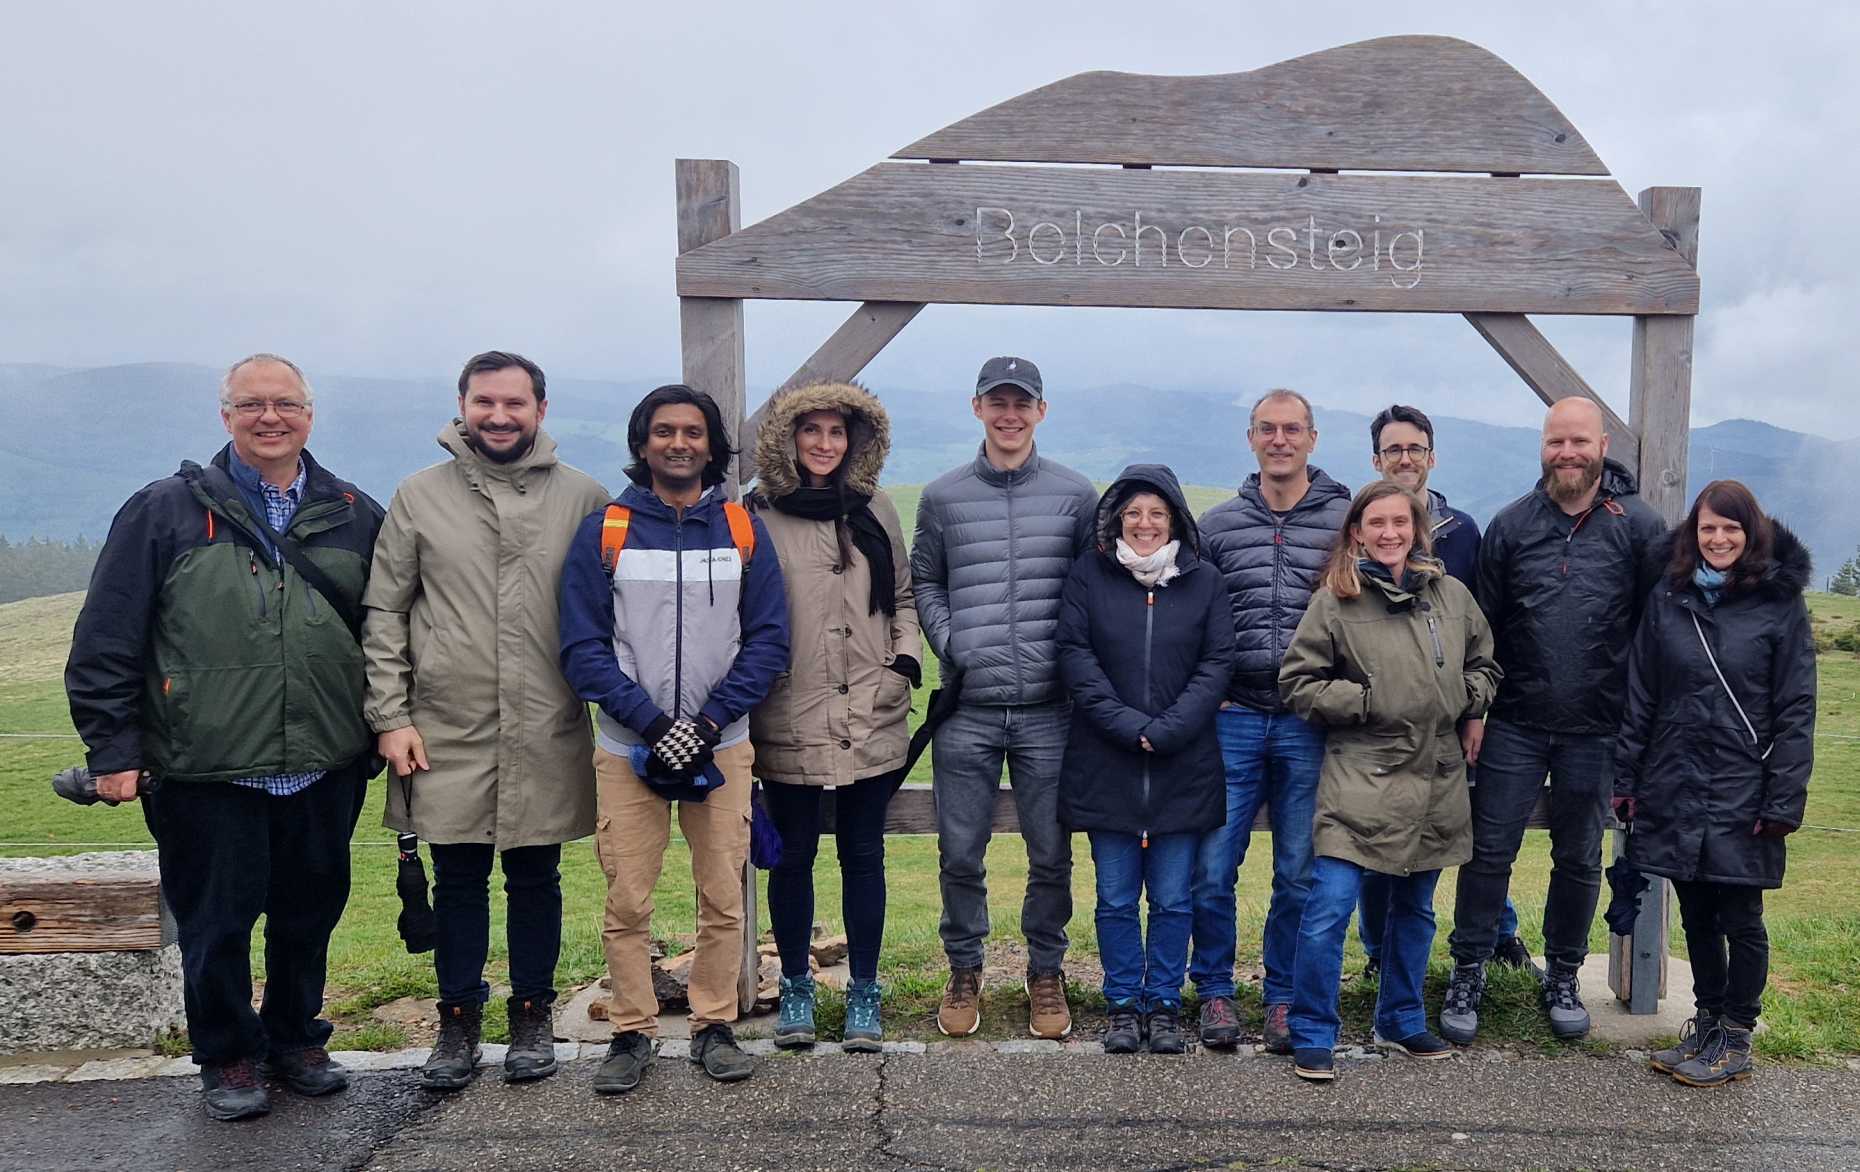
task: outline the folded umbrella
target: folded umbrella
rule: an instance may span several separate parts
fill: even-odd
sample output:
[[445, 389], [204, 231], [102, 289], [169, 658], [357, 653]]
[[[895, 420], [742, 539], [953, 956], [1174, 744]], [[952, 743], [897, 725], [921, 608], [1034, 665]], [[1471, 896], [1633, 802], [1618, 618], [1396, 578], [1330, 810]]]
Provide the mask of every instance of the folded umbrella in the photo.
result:
[[1650, 880], [1623, 856], [1610, 865], [1605, 872], [1612, 895], [1603, 918], [1614, 935], [1626, 936], [1631, 934], [1638, 914], [1640, 895], [1650, 886]]
[[427, 877], [418, 850], [418, 837], [409, 833], [397, 834], [399, 856], [396, 891], [401, 903], [401, 910], [397, 920], [397, 929], [409, 953], [416, 954], [432, 950], [435, 944], [436, 928], [434, 913], [429, 901]]

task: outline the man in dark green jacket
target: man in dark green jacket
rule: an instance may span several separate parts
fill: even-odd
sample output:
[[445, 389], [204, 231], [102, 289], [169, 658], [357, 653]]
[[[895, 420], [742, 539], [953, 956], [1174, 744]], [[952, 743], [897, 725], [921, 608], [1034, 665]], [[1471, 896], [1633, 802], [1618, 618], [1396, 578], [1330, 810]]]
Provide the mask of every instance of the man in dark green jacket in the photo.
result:
[[[236, 362], [221, 383], [221, 415], [232, 441], [204, 468], [191, 462], [133, 495], [113, 521], [76, 625], [66, 676], [67, 698], [101, 797], [125, 802], [146, 794], [143, 812], [157, 843], [163, 892], [179, 926], [189, 1035], [211, 1117], [236, 1120], [269, 1110], [260, 1068], [304, 1094], [325, 1094], [346, 1087], [346, 1075], [323, 1048], [333, 1026], [320, 1018], [329, 938], [349, 897], [349, 842], [374, 765], [371, 734], [363, 718], [363, 659], [356, 631], [382, 508], [359, 489], [325, 471], [304, 449], [313, 421], [313, 393], [301, 371], [286, 359], [262, 353]], [[261, 1009], [251, 1009], [250, 933], [260, 914], [266, 915], [266, 988]]]

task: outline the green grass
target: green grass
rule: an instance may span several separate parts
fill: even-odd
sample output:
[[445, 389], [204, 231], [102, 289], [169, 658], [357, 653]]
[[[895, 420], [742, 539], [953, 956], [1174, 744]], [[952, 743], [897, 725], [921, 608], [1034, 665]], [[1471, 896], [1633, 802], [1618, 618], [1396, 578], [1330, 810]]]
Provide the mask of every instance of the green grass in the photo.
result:
[[[1860, 1052], [1860, 835], [1816, 827], [1860, 828], [1860, 656], [1833, 652], [1822, 657], [1818, 755], [1805, 828], [1791, 839], [1788, 882], [1765, 905], [1774, 954], [1759, 1049], [1769, 1057], [1819, 1061]], [[339, 1028], [336, 1045], [391, 1049], [407, 1043], [405, 1031], [372, 1018], [373, 1008], [405, 996], [435, 996], [430, 956], [408, 956], [396, 936], [393, 837], [380, 824], [384, 787], [376, 783], [355, 836], [353, 894], [330, 952], [330, 1011]], [[0, 739], [0, 855], [53, 854], [93, 848], [85, 844], [151, 845], [138, 806], [76, 808], [49, 793], [49, 774], [82, 758], [78, 741]], [[898, 836], [888, 841], [888, 917], [880, 970], [887, 985], [887, 1021], [897, 1036], [930, 1037], [945, 967], [936, 928], [940, 907], [934, 839]], [[0, 733], [71, 733], [59, 676], [79, 595], [0, 605]], [[562, 868], [566, 909], [558, 987], [586, 984], [605, 972], [598, 931], [604, 885], [588, 841], [565, 846]], [[1527, 979], [1495, 970], [1481, 1033], [1490, 1042], [1546, 1052], [1567, 1050], [1549, 1037]], [[1092, 867], [1082, 835], [1074, 842], [1073, 998], [1083, 1026], [1090, 1027], [1104, 1007], [1096, 988]], [[1024, 853], [1012, 838], [996, 841], [989, 853], [992, 964], [1016, 966], [1018, 907], [1027, 872]], [[1255, 835], [1239, 886], [1239, 953], [1242, 970], [1256, 972], [1271, 864], [1268, 836]], [[674, 837], [656, 893], [655, 932], [680, 948], [694, 926], [694, 898], [685, 846]], [[1530, 832], [1512, 883], [1526, 938], [1536, 952], [1548, 869], [1547, 837]], [[817, 919], [840, 932], [840, 883], [831, 845], [824, 845], [817, 875]], [[1447, 965], [1445, 946], [1453, 911], [1453, 877], [1445, 878], [1436, 897], [1439, 922], [1429, 1004], [1437, 1004]], [[1017, 983], [1003, 980], [987, 991], [988, 1022], [1007, 1036], [1026, 1003]], [[1374, 993], [1359, 981], [1345, 981], [1343, 1003], [1347, 1036], [1366, 1038]], [[1810, 602], [1819, 624], [1860, 621], [1860, 600], [1813, 595]], [[507, 974], [501, 894], [494, 896], [490, 978], [494, 984]], [[506, 1027], [500, 1000], [487, 1012], [487, 1040], [503, 1040]], [[1242, 984], [1243, 1014], [1259, 1024], [1258, 986]], [[844, 1010], [837, 996], [822, 996], [822, 1023]], [[925, 656], [930, 678], [914, 702], [916, 718], [935, 679], [935, 661]], [[1352, 937], [1345, 972], [1359, 971], [1362, 957]], [[1597, 917], [1590, 948], [1606, 948], [1606, 929]], [[912, 779], [929, 781], [927, 759]], [[1674, 951], [1685, 952], [1675, 924]], [[914, 511], [915, 493], [899, 503]]]

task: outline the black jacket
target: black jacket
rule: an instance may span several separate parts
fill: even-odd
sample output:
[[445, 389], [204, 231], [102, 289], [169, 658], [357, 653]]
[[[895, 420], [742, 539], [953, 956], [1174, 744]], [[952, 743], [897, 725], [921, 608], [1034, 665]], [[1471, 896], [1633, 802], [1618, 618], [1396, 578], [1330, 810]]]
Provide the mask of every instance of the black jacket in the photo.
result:
[[1235, 641], [1235, 670], [1225, 698], [1250, 708], [1270, 713], [1286, 711], [1279, 692], [1278, 675], [1286, 651], [1320, 579], [1350, 504], [1350, 491], [1317, 468], [1310, 467], [1307, 494], [1286, 514], [1275, 514], [1264, 501], [1257, 472], [1250, 476], [1233, 498], [1209, 509], [1200, 523], [1207, 556], [1219, 567], [1230, 597]]
[[[1106, 490], [1097, 507], [1098, 550], [1077, 559], [1062, 594], [1057, 640], [1061, 676], [1075, 704], [1058, 799], [1061, 822], [1070, 829], [1162, 834], [1205, 831], [1221, 826], [1225, 818], [1225, 778], [1214, 723], [1231, 671], [1234, 635], [1226, 589], [1216, 568], [1200, 556], [1201, 538], [1174, 473], [1163, 465], [1132, 465]], [[1177, 577], [1150, 591], [1115, 560], [1116, 501], [1134, 483], [1165, 498], [1173, 512], [1172, 535], [1180, 541]], [[1138, 738], [1147, 737], [1156, 751], [1144, 751]]]
[[[1774, 561], [1754, 587], [1708, 605], [1695, 586], [1662, 580], [1649, 597], [1630, 660], [1626, 713], [1618, 740], [1616, 794], [1637, 799], [1627, 856], [1641, 871], [1676, 879], [1778, 888], [1784, 875], [1785, 843], [1752, 835], [1757, 820], [1801, 825], [1813, 758], [1817, 679], [1815, 649], [1803, 593], [1811, 578], [1810, 554], [1788, 530], [1777, 525]], [[1700, 643], [1700, 631], [1755, 732], [1754, 741]], [[1671, 537], [1654, 548], [1663, 565]]]
[[1493, 631], [1504, 677], [1490, 717], [1548, 732], [1613, 736], [1618, 731], [1625, 689], [1628, 648], [1643, 602], [1659, 571], [1647, 558], [1648, 548], [1666, 528], [1660, 518], [1638, 495], [1634, 478], [1619, 463], [1607, 460], [1595, 504], [1586, 513], [1571, 518], [1541, 486], [1501, 510], [1488, 526], [1480, 548], [1475, 596]]

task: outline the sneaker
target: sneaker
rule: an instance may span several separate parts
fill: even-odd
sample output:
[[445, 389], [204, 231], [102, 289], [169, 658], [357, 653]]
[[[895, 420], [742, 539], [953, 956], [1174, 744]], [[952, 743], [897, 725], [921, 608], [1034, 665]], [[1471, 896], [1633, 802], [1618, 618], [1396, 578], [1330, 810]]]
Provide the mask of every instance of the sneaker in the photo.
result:
[[1264, 1049], [1268, 1054], [1287, 1055], [1293, 1054], [1288, 1025], [1289, 1005], [1280, 1003], [1266, 1006], [1263, 1036]]
[[881, 987], [876, 979], [859, 979], [852, 982], [846, 996], [844, 1029], [842, 1046], [844, 1050], [855, 1052], [878, 1052], [882, 1049], [883, 1035], [880, 1010], [881, 1004]]
[[1029, 1032], [1033, 1037], [1050, 1040], [1062, 1040], [1072, 1032], [1072, 1022], [1066, 997], [1063, 972], [1056, 971], [1045, 974], [1029, 974], [1024, 985], [1029, 1001]]
[[1109, 1008], [1109, 1024], [1103, 1040], [1104, 1051], [1108, 1054], [1130, 1054], [1138, 1052], [1142, 1048], [1143, 1038], [1142, 1020], [1133, 1003], [1113, 1004]]
[[442, 1003], [438, 1007], [440, 1030], [430, 1055], [421, 1072], [422, 1085], [430, 1090], [450, 1091], [466, 1087], [477, 1074], [477, 1065], [481, 1059], [482, 1006], [477, 1003]]
[[690, 1059], [694, 1064], [701, 1065], [705, 1073], [715, 1081], [730, 1082], [746, 1079], [754, 1073], [754, 1060], [739, 1047], [729, 1026], [722, 1023], [715, 1023], [704, 1028], [691, 1040]]
[[1379, 983], [1380, 967], [1380, 959], [1376, 957], [1368, 957], [1359, 979], [1368, 983]]
[[554, 1074], [558, 1069], [554, 1046], [553, 1013], [551, 1004], [535, 998], [518, 999], [513, 997], [508, 1000], [509, 1043], [504, 1062], [504, 1081], [521, 1082], [538, 1080]]
[[630, 1091], [638, 1085], [645, 1070], [649, 1068], [654, 1058], [653, 1041], [640, 1031], [627, 1031], [612, 1037], [608, 1054], [594, 1076], [593, 1089], [598, 1094], [616, 1094]]
[[1494, 962], [1507, 967], [1528, 972], [1541, 983], [1543, 976], [1543, 971], [1534, 961], [1527, 946], [1519, 936], [1513, 935], [1497, 945], [1492, 958]]
[[1590, 1017], [1579, 996], [1579, 982], [1577, 970], [1553, 966], [1542, 992], [1542, 1000], [1547, 1013], [1552, 1035], [1561, 1040], [1576, 1040], [1586, 1036], [1590, 1027]]
[[1717, 1024], [1718, 1018], [1700, 1010], [1693, 1019], [1689, 1019], [1682, 1028], [1678, 1044], [1674, 1047], [1655, 1052], [1649, 1057], [1649, 1065], [1653, 1070], [1670, 1075], [1680, 1065], [1696, 1056], [1702, 1048], [1706, 1037]]
[[980, 968], [960, 968], [952, 967], [945, 994], [937, 1015], [937, 1024], [940, 1032], [949, 1037], [964, 1037], [974, 1034], [980, 1026], [982, 980]]
[[1237, 1045], [1240, 1034], [1240, 1025], [1234, 1000], [1226, 996], [1216, 996], [1201, 1002], [1199, 1028], [1200, 1041], [1203, 1046], [1215, 1048], [1231, 1048]]
[[225, 1064], [203, 1067], [201, 1076], [205, 1109], [210, 1118], [221, 1121], [232, 1121], [264, 1115], [269, 1111], [268, 1094], [259, 1079], [256, 1066], [248, 1059], [239, 1059]]
[[1372, 1034], [1375, 1044], [1389, 1050], [1422, 1060], [1437, 1060], [1452, 1058], [1456, 1052], [1450, 1044], [1430, 1031], [1424, 1029], [1416, 1033], [1400, 1039], [1385, 1038], [1378, 1030]]
[[1475, 1040], [1478, 1027], [1478, 1011], [1482, 1002], [1485, 985], [1484, 965], [1477, 963], [1457, 963], [1452, 972], [1439, 1015], [1440, 1034], [1448, 1041], [1460, 1045], [1469, 1045]]
[[1754, 1066], [1751, 1052], [1753, 1032], [1720, 1020], [1708, 1033], [1697, 1054], [1676, 1066], [1671, 1073], [1672, 1078], [1681, 1084], [1694, 1087], [1714, 1087], [1750, 1077]]
[[1149, 1051], [1154, 1054], [1182, 1054], [1186, 1052], [1186, 1045], [1181, 1031], [1179, 1007], [1172, 1005], [1160, 1005], [1148, 1015], [1147, 1027]]
[[349, 1084], [346, 1068], [331, 1059], [326, 1049], [319, 1046], [273, 1055], [260, 1065], [260, 1073], [266, 1077], [280, 1078], [297, 1093], [311, 1097], [321, 1096], [345, 1089]]
[[1302, 1048], [1294, 1051], [1294, 1073], [1301, 1079], [1313, 1082], [1324, 1082], [1333, 1081], [1336, 1076], [1332, 1051], [1327, 1048]]
[[773, 1039], [776, 1046], [782, 1048], [799, 1048], [813, 1045], [816, 1040], [815, 1012], [816, 1004], [816, 986], [811, 974], [795, 978], [781, 977], [778, 1021]]

